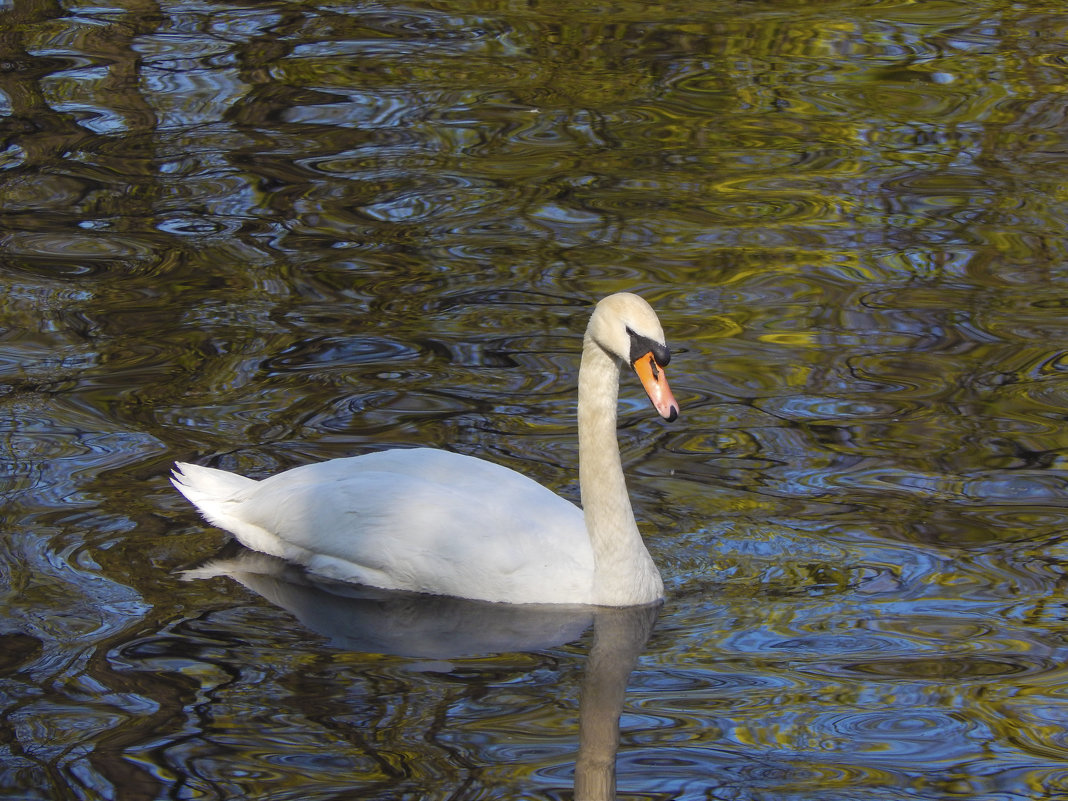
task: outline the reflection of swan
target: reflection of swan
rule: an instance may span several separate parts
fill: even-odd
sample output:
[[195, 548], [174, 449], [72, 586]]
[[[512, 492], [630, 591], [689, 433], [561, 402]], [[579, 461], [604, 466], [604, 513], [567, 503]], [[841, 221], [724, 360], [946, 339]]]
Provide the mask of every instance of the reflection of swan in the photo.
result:
[[622, 606], [652, 603], [663, 597], [663, 583], [637, 529], [624, 480], [616, 437], [617, 398], [620, 366], [631, 362], [659, 414], [672, 421], [679, 412], [663, 371], [670, 357], [661, 326], [651, 307], [636, 295], [621, 292], [599, 302], [587, 326], [579, 375], [579, 471], [584, 512], [522, 474], [477, 458], [431, 449], [394, 450], [302, 466], [258, 482], [220, 470], [179, 463], [173, 482], [209, 521], [229, 531], [246, 547], [296, 562], [323, 576], [377, 587], [508, 603], [556, 603]]
[[186, 578], [230, 577], [295, 615], [305, 627], [329, 638], [334, 646], [362, 652], [435, 659], [453, 659], [498, 653], [541, 650], [577, 640], [593, 621], [594, 637], [581, 689], [578, 757], [575, 772], [575, 801], [609, 801], [615, 798], [615, 766], [620, 719], [628, 677], [649, 636], [660, 609], [659, 604], [621, 608], [556, 605], [511, 605], [368, 589], [349, 584], [320, 580], [277, 558], [244, 550], [236, 558], [215, 560], [184, 574]]
[[305, 627], [328, 638], [333, 646], [349, 650], [414, 658], [449, 659], [549, 648], [577, 639], [591, 624], [595, 610], [591, 607], [567, 605], [504, 604], [382, 590], [328, 580], [321, 580], [278, 558], [244, 550], [234, 558], [214, 560], [183, 574], [188, 579], [228, 576], [294, 615]]
[[575, 773], [575, 801], [613, 801], [616, 797], [616, 756], [619, 740], [619, 723], [628, 679], [636, 661], [647, 642], [659, 611], [659, 605], [618, 609], [603, 608], [596, 611], [593, 642], [582, 687], [580, 707], [580, 741]]

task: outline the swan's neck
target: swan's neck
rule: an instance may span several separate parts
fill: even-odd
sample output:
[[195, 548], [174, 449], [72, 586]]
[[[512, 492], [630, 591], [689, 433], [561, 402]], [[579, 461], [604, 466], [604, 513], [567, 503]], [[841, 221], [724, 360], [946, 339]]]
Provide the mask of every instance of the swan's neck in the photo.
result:
[[586, 334], [579, 376], [578, 412], [579, 446], [579, 470], [582, 506], [594, 556], [594, 604], [620, 606], [650, 603], [659, 600], [663, 593], [662, 581], [639, 533], [632, 510], [622, 468], [616, 432], [620, 363]]

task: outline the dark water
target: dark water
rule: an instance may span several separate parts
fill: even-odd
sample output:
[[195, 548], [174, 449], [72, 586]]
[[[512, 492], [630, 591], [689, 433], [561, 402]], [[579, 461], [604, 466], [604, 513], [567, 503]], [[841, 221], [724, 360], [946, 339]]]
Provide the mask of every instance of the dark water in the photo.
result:
[[[604, 763], [620, 703], [618, 794], [627, 799], [1054, 799], [1068, 797], [1068, 683], [1066, 625], [1068, 406], [1068, 14], [1059, 2], [522, 2], [92, 4], [0, 1], [0, 494], [0, 797], [27, 799], [571, 799], [580, 743]], [[501, 624], [541, 636], [479, 657], [449, 655], [450, 627], [481, 618], [469, 609], [433, 608], [440, 649], [407, 656], [337, 626], [366, 620], [377, 637], [427, 612], [300, 586], [250, 588], [227, 578], [180, 579], [226, 543], [167, 484], [170, 462], [189, 459], [261, 476], [289, 466], [396, 445], [433, 444], [503, 462], [576, 499], [573, 380], [589, 303], [626, 288], [654, 303], [676, 352], [670, 375], [684, 416], [666, 427], [629, 384], [623, 390], [620, 439], [636, 512], [670, 593], [647, 644], [645, 622], [582, 618]]]

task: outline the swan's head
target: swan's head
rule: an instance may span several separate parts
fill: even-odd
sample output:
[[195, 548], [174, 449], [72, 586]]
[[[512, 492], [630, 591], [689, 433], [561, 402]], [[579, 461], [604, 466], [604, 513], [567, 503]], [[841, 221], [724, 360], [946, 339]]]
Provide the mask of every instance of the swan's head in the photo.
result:
[[602, 299], [597, 305], [590, 319], [586, 336], [619, 361], [631, 364], [658, 413], [669, 421], [675, 420], [679, 413], [679, 407], [669, 387], [664, 369], [670, 360], [670, 354], [660, 322], [652, 307], [642, 297], [629, 293], [617, 293]]

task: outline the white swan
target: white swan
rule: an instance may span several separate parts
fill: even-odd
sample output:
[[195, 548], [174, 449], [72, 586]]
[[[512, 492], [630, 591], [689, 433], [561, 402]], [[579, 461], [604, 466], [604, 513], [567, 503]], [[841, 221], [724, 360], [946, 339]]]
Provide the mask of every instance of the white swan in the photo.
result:
[[620, 368], [625, 361], [633, 365], [657, 411], [671, 422], [679, 412], [663, 371], [670, 357], [659, 320], [649, 304], [635, 294], [621, 293], [604, 298], [595, 308], [585, 334], [578, 387], [579, 472], [583, 510], [520, 473], [477, 458], [429, 448], [397, 449], [298, 467], [259, 481], [216, 469], [178, 462], [171, 481], [208, 521], [232, 533], [246, 547], [295, 562], [320, 575], [377, 587], [508, 603], [559, 603], [625, 606], [653, 603], [663, 598], [663, 581], [638, 531], [627, 492], [616, 437], [617, 399]]

